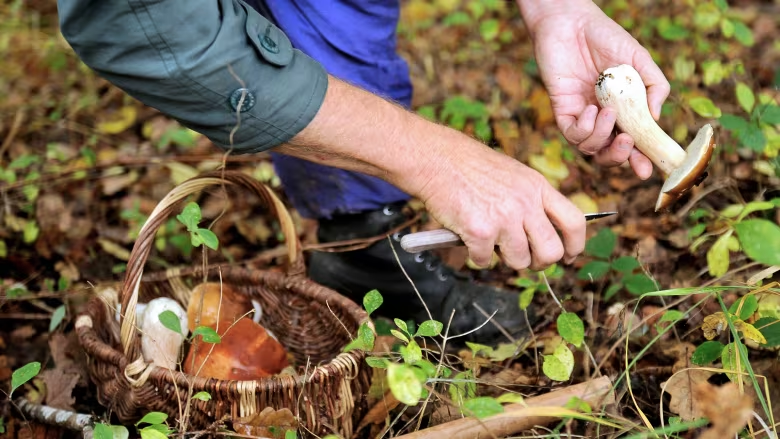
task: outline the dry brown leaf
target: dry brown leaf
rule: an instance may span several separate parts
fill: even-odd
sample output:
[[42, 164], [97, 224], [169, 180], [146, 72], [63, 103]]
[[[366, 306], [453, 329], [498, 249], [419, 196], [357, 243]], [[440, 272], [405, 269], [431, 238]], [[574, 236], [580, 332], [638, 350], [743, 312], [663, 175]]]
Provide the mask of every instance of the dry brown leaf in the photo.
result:
[[275, 410], [271, 407], [267, 407], [255, 415], [237, 419], [233, 425], [235, 432], [242, 435], [257, 437], [277, 437], [280, 431], [282, 434], [288, 430], [296, 430], [298, 426], [297, 420], [289, 409], [285, 408], [279, 410]]
[[714, 373], [699, 369], [689, 369], [675, 374], [667, 381], [661, 384], [661, 388], [671, 396], [669, 407], [670, 411], [679, 415], [683, 421], [689, 421], [706, 416], [703, 405], [706, 403], [696, 398], [692, 397], [694, 387], [701, 383], [706, 383], [708, 378]]
[[519, 126], [515, 120], [500, 120], [493, 124], [494, 135], [497, 141], [506, 155], [513, 158], [518, 158], [517, 153], [520, 143], [520, 135]]
[[729, 382], [719, 387], [706, 382], [702, 382], [693, 387], [693, 397], [700, 405], [704, 416], [712, 422], [712, 427], [702, 433], [699, 439], [717, 439], [733, 437], [744, 428], [751, 416], [753, 409], [753, 400], [749, 395], [741, 394], [736, 383]]
[[529, 104], [535, 113], [535, 121], [534, 125], [536, 129], [540, 129], [554, 122], [554, 116], [550, 100], [546, 90], [542, 87], [535, 87], [529, 98]]
[[400, 403], [393, 395], [391, 391], [387, 391], [382, 399], [373, 405], [359, 423], [356, 432], [360, 431], [365, 427], [372, 424], [379, 424], [383, 423], [391, 411], [397, 407]]
[[497, 68], [495, 74], [495, 79], [500, 88], [508, 95], [513, 103], [518, 103], [526, 98], [530, 84], [526, 76], [524, 76], [519, 67], [515, 64], [500, 64]]
[[76, 399], [71, 395], [80, 378], [79, 373], [65, 372], [58, 368], [43, 371], [42, 375], [46, 388], [45, 404], [57, 408], [65, 410], [74, 410], [73, 405]]
[[75, 373], [80, 377], [79, 386], [87, 386], [89, 382], [89, 376], [86, 356], [78, 341], [78, 337], [75, 332], [71, 332], [66, 335], [56, 332], [49, 337], [49, 346], [56, 369], [62, 370], [67, 373]]

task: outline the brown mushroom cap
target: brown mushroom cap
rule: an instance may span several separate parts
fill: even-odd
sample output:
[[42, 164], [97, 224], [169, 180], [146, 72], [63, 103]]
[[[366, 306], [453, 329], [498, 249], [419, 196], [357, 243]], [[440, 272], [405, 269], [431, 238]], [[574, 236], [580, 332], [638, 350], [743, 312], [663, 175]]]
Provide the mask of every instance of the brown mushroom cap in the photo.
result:
[[242, 317], [254, 308], [248, 297], [237, 292], [227, 284], [222, 284], [215, 282], [208, 282], [197, 285], [192, 291], [188, 306], [188, 314], [189, 330], [194, 331], [196, 324], [196, 318], [200, 312], [199, 326], [214, 326], [217, 322], [223, 320], [232, 322]]
[[696, 136], [687, 149], [685, 161], [673, 171], [669, 175], [663, 186], [655, 207], [656, 211], [667, 209], [693, 186], [700, 184], [703, 179], [702, 175], [707, 168], [716, 145], [713, 128], [707, 123], [698, 132]]

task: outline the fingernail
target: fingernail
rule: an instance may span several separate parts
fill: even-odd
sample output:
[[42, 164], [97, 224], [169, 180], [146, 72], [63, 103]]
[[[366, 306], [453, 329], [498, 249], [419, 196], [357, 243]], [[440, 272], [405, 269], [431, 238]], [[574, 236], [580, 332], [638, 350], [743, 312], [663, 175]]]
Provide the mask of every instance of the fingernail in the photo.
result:
[[633, 146], [627, 143], [620, 143], [618, 147], [619, 149], [623, 151], [627, 151], [631, 149], [632, 147]]

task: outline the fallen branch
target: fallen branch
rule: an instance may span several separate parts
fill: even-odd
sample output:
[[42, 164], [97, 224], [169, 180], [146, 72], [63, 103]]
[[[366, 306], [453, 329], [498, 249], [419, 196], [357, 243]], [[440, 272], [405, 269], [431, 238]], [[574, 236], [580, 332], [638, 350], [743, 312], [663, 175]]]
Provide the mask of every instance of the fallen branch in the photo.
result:
[[72, 411], [54, 408], [49, 406], [33, 403], [24, 398], [16, 398], [15, 404], [19, 411], [28, 419], [43, 424], [56, 426], [82, 432], [85, 439], [91, 439], [94, 419], [91, 415], [83, 414]]
[[571, 410], [563, 410], [567, 403], [573, 398], [579, 398], [592, 406], [615, 403], [615, 399], [611, 381], [607, 376], [551, 392], [547, 394], [525, 399], [524, 404], [514, 404], [506, 405], [503, 413], [481, 419], [470, 417], [456, 420], [397, 437], [396, 439], [433, 439], [437, 438], [458, 439], [472, 439], [478, 437], [505, 437], [533, 427], [539, 425], [544, 425], [571, 414]]

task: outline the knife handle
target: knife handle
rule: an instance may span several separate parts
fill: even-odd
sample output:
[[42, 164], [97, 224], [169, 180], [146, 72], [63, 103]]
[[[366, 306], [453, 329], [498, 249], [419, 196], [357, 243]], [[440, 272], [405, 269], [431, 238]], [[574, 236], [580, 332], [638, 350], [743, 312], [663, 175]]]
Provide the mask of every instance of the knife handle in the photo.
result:
[[459, 236], [455, 233], [447, 229], [438, 229], [408, 234], [402, 237], [400, 244], [403, 249], [410, 253], [417, 253], [426, 250], [458, 246], [464, 244]]

